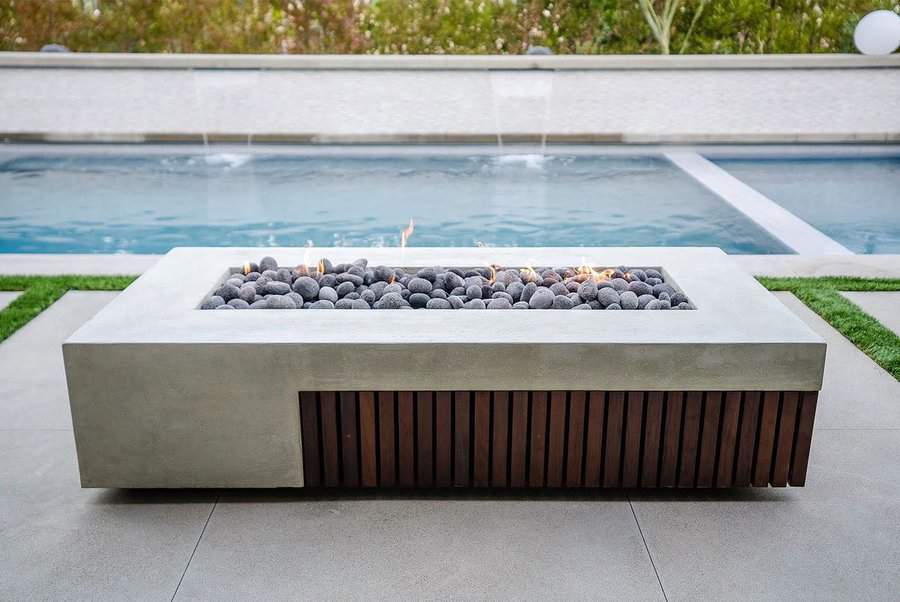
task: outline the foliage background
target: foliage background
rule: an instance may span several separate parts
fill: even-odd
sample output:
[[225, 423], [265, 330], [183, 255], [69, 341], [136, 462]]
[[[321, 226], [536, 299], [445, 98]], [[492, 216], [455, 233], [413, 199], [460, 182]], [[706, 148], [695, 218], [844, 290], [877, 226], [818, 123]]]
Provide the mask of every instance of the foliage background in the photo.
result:
[[[62, 44], [75, 51], [132, 52], [445, 54], [521, 54], [531, 45], [547, 46], [557, 54], [652, 53], [659, 52], [635, 0], [146, 0], [0, 0], [0, 50], [38, 50], [46, 43]], [[856, 22], [869, 11], [883, 7], [900, 13], [899, 0], [708, 0], [684, 50], [688, 53], [808, 53], [853, 51], [852, 34]], [[672, 49], [680, 49], [699, 0], [682, 0], [673, 29]]]

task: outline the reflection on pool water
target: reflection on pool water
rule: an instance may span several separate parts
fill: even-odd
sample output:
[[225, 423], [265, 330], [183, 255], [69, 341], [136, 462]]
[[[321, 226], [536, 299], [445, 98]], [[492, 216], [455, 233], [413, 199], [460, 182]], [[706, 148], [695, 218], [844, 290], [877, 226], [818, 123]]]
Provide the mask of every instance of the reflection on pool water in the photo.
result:
[[0, 158], [0, 252], [75, 253], [161, 253], [175, 246], [261, 246], [313, 244], [317, 246], [395, 246], [401, 231], [411, 218], [417, 223], [411, 246], [718, 246], [730, 253], [784, 253], [790, 251], [755, 224], [661, 157], [610, 155], [524, 155], [454, 154], [381, 156], [351, 155], [309, 155], [272, 151], [214, 153], [174, 151], [161, 153], [65, 152], [45, 147], [31, 147], [16, 155]]

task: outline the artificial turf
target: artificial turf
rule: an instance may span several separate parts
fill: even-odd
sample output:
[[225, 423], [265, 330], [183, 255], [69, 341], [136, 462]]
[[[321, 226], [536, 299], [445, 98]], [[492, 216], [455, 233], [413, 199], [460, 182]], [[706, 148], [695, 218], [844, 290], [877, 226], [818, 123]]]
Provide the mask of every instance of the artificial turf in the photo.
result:
[[[900, 279], [869, 279], [850, 277], [789, 278], [760, 277], [759, 281], [770, 291], [787, 291], [792, 293], [898, 380], [900, 380], [900, 338], [839, 293], [839, 291], [900, 291]], [[24, 291], [21, 295], [0, 313], [0, 341], [4, 340], [39, 314], [69, 290], [102, 291], [115, 291], [124, 289], [134, 280], [135, 276], [0, 276], [0, 291]]]
[[22, 294], [0, 313], [0, 342], [6, 339], [70, 290], [97, 291], [118, 291], [128, 286], [137, 277], [131, 276], [0, 276], [0, 291], [22, 291]]
[[880, 323], [842, 295], [838, 291], [861, 291], [865, 292], [888, 291], [900, 291], [900, 279], [868, 279], [852, 277], [790, 278], [778, 278], [760, 277], [759, 281], [771, 291], [789, 291], [797, 297], [896, 379], [900, 381], [900, 337]]

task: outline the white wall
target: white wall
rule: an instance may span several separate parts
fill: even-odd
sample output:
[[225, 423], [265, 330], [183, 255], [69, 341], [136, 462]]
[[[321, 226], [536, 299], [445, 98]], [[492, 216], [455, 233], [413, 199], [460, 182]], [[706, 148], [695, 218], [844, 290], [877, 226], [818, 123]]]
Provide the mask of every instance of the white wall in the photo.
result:
[[894, 67], [804, 67], [801, 60], [792, 68], [729, 67], [719, 56], [715, 68], [464, 69], [380, 68], [253, 69], [6, 67], [0, 59], [0, 138], [49, 137], [59, 139], [174, 136], [180, 138], [229, 135], [321, 140], [494, 140], [499, 135], [511, 141], [516, 135], [534, 139], [548, 133], [551, 140], [670, 141], [793, 141], [900, 140], [900, 61], [893, 61]]

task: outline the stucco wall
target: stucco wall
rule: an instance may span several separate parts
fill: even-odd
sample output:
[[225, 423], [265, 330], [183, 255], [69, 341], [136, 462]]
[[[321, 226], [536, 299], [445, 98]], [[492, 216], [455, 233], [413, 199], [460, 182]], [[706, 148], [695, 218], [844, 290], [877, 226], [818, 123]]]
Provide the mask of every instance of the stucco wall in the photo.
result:
[[248, 57], [188, 62], [183, 57], [131, 59], [117, 55], [67, 63], [38, 56], [29, 61], [0, 56], [0, 136], [9, 139], [202, 139], [337, 141], [509, 141], [547, 137], [551, 141], [880, 141], [900, 139], [900, 56], [873, 61], [862, 57], [841, 57], [825, 63], [809, 57], [765, 57], [753, 63], [745, 57], [666, 61], [664, 57], [630, 57], [602, 60], [565, 62], [566, 57], [546, 57], [539, 63], [475, 59], [448, 63], [422, 56], [406, 63], [370, 57], [353, 57], [351, 62], [315, 63], [315, 57], [295, 57], [279, 66], [277, 57], [260, 57], [258, 66]]

